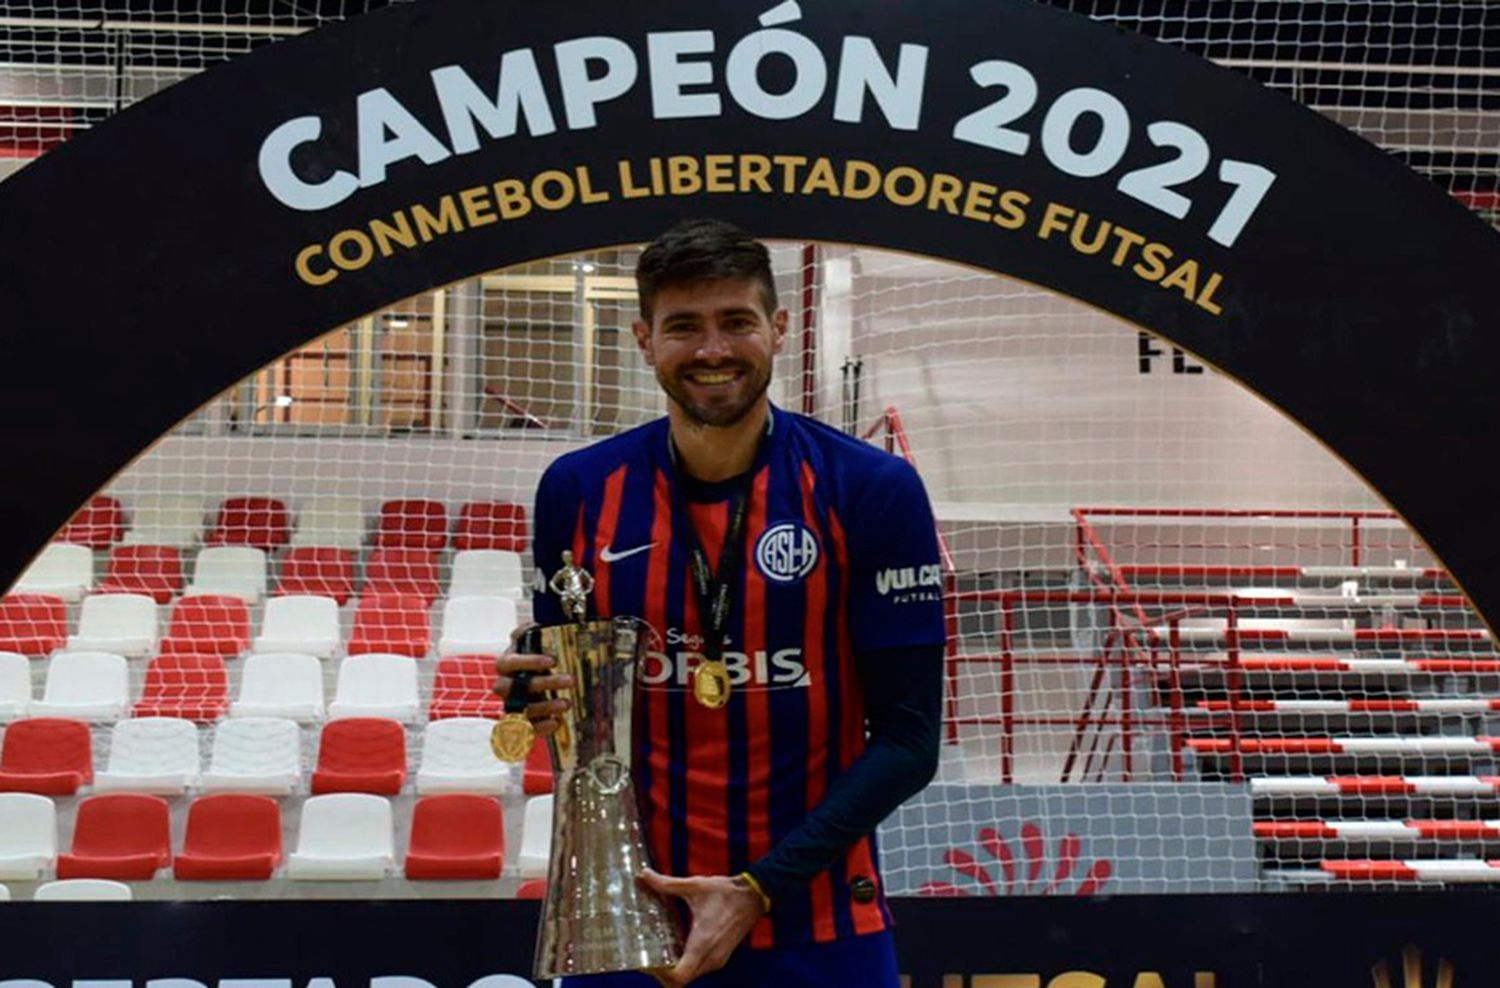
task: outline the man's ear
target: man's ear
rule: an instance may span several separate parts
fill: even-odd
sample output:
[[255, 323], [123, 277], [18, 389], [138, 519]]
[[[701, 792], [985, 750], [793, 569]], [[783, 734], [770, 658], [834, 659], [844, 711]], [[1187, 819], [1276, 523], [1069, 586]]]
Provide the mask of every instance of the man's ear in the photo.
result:
[[639, 348], [648, 366], [654, 366], [654, 355], [652, 344], [650, 324], [640, 319], [632, 321], [632, 330]]
[[777, 308], [772, 317], [773, 339], [773, 353], [781, 353], [788, 329], [789, 321], [789, 311], [784, 308]]

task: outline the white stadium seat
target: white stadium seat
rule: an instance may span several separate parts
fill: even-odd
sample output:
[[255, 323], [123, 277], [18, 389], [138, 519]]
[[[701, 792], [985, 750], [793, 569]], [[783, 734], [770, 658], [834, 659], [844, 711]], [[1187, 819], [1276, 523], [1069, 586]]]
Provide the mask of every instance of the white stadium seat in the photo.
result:
[[197, 556], [192, 581], [184, 592], [184, 596], [217, 594], [237, 597], [253, 605], [265, 595], [268, 581], [266, 552], [257, 548], [242, 546], [221, 546], [203, 549]]
[[0, 878], [10, 880], [35, 881], [53, 869], [57, 855], [57, 812], [53, 800], [45, 796], [23, 793], [0, 793]]
[[0, 652], [0, 722], [22, 717], [26, 715], [32, 700], [32, 677], [29, 658], [15, 652]]
[[8, 886], [0, 885], [0, 902], [6, 902], [11, 901], [11, 894]]
[[275, 717], [307, 722], [321, 720], [325, 713], [322, 663], [313, 655], [281, 652], [251, 655], [245, 660], [239, 696], [231, 705], [230, 712], [233, 717]]
[[246, 717], [227, 719], [218, 723], [215, 730], [209, 768], [202, 778], [201, 788], [205, 791], [223, 791], [271, 795], [285, 795], [293, 791], [301, 781], [301, 756], [300, 733], [296, 722], [279, 718]]
[[449, 599], [444, 605], [442, 633], [438, 645], [439, 657], [454, 655], [500, 655], [509, 646], [511, 633], [517, 625], [516, 606], [514, 599], [497, 596], [466, 596]]
[[60, 652], [50, 660], [42, 698], [31, 703], [30, 714], [35, 717], [58, 717], [92, 721], [112, 721], [124, 716], [129, 702], [129, 682], [128, 663], [125, 657], [114, 653], [93, 651]]
[[125, 545], [153, 545], [184, 548], [196, 545], [201, 537], [204, 524], [204, 506], [201, 498], [176, 496], [141, 497], [128, 505], [131, 518], [131, 527], [121, 543]]
[[509, 786], [511, 767], [498, 759], [491, 748], [490, 737], [495, 722], [484, 718], [451, 718], [431, 722], [424, 732], [422, 744], [422, 761], [416, 777], [416, 791], [420, 794], [458, 792], [500, 794]]
[[310, 797], [302, 805], [296, 850], [288, 856], [286, 876], [295, 880], [377, 880], [385, 877], [393, 867], [395, 859], [393, 817], [390, 801], [383, 797], [360, 793], [337, 793]]
[[81, 878], [52, 881], [39, 885], [32, 896], [34, 901], [130, 901], [134, 898], [130, 886], [122, 882], [104, 879], [85, 879]]
[[298, 595], [273, 598], [267, 601], [260, 634], [253, 642], [255, 652], [295, 652], [326, 658], [332, 657], [340, 642], [339, 607], [335, 600], [327, 597]]
[[22, 575], [11, 591], [15, 593], [43, 593], [58, 596], [71, 603], [78, 602], [94, 584], [94, 567], [92, 551], [86, 546], [63, 543], [51, 543], [43, 550]]
[[362, 504], [357, 498], [317, 498], [301, 504], [298, 511], [298, 526], [291, 539], [291, 547], [317, 547], [358, 549], [363, 541], [364, 531], [364, 520]]
[[151, 597], [138, 594], [96, 594], [84, 599], [79, 617], [77, 633], [69, 637], [67, 647], [71, 650], [105, 651], [132, 657], [144, 656], [155, 650], [159, 637], [157, 605]]
[[534, 797], [527, 801], [524, 812], [521, 849], [518, 860], [518, 869], [522, 878], [544, 878], [548, 872], [552, 830], [553, 796], [549, 794]]
[[107, 770], [96, 774], [94, 784], [96, 790], [122, 790], [162, 795], [177, 795], [198, 784], [200, 775], [199, 734], [194, 723], [184, 719], [165, 717], [145, 717], [121, 721], [112, 730]]
[[458, 552], [454, 557], [448, 592], [449, 597], [500, 595], [513, 598], [523, 597], [528, 587], [521, 555], [515, 552], [500, 550], [467, 550]]
[[420, 710], [416, 659], [384, 652], [348, 657], [340, 664], [335, 697], [329, 707], [329, 719], [338, 719], [350, 717], [382, 717], [410, 723], [416, 720]]

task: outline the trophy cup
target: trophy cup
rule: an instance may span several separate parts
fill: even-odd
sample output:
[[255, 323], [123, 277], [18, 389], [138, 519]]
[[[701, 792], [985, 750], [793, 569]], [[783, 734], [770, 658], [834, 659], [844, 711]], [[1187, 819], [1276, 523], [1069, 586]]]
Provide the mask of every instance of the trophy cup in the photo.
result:
[[[593, 579], [564, 552], [562, 566], [548, 585], [560, 598], [571, 623], [528, 629], [521, 641], [521, 650], [551, 655], [556, 662], [553, 672], [573, 676], [572, 703], [549, 742], [555, 777], [553, 823], [548, 880], [535, 952], [534, 975], [538, 979], [673, 966], [681, 955], [682, 939], [674, 912], [663, 898], [638, 883], [637, 876], [650, 862], [639, 824], [637, 800], [631, 772], [635, 671], [645, 652], [648, 626], [638, 618], [587, 619], [587, 602]], [[518, 709], [524, 717], [526, 680], [518, 677], [506, 706], [508, 716], [495, 727], [497, 752], [503, 728]]]

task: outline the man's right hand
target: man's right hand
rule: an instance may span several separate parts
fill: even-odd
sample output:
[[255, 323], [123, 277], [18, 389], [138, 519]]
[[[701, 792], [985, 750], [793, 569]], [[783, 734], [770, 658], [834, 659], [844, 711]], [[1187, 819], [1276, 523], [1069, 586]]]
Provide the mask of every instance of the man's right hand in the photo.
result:
[[[552, 656], [516, 652], [517, 643], [521, 634], [534, 625], [527, 624], [512, 632], [510, 649], [496, 660], [495, 667], [498, 674], [494, 692], [503, 699], [508, 695], [515, 673], [529, 671], [538, 673], [530, 682], [530, 692], [534, 695], [572, 690], [574, 683], [573, 677], [559, 674], [548, 674], [555, 664]], [[572, 704], [566, 696], [550, 699], [534, 699], [528, 704], [527, 714], [538, 736], [550, 735], [560, 728], [560, 717]]]

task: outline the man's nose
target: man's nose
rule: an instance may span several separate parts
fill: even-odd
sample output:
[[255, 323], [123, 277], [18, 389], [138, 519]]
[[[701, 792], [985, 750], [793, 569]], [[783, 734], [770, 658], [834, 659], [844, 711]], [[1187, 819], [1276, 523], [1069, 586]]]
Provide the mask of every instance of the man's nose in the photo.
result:
[[727, 335], [715, 328], [709, 328], [704, 333], [701, 339], [695, 355], [699, 360], [718, 360], [726, 357], [731, 353], [730, 341]]

